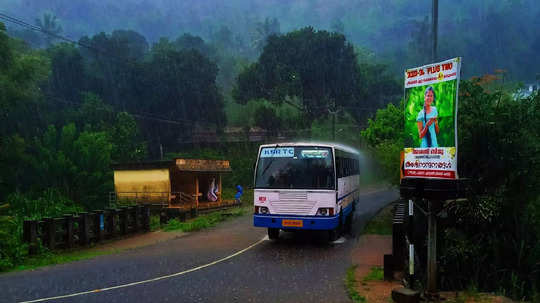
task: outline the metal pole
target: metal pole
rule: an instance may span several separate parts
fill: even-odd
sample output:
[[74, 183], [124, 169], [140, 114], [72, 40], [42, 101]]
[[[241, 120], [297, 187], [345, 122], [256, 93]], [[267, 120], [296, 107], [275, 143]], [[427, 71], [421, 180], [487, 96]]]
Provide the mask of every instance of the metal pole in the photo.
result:
[[427, 276], [427, 293], [430, 295], [436, 295], [437, 268], [436, 261], [436, 236], [437, 232], [435, 208], [432, 201], [428, 201], [428, 253]]
[[414, 250], [413, 237], [414, 231], [414, 204], [412, 200], [409, 200], [409, 232], [408, 230], [409, 245], [409, 288], [412, 289], [414, 288]]
[[335, 114], [333, 114], [332, 117], [332, 140], [335, 141]]
[[433, 39], [432, 52], [432, 62], [435, 62], [437, 59], [437, 43], [438, 23], [438, 0], [433, 0], [432, 11], [432, 35]]

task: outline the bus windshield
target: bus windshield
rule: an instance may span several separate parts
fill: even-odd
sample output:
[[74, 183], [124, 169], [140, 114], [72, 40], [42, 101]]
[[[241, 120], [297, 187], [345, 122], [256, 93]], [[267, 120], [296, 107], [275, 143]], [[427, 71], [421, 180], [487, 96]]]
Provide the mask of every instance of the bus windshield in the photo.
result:
[[257, 188], [286, 189], [335, 189], [333, 157], [331, 148], [323, 147], [284, 147], [281, 146], [277, 147], [262, 147], [257, 168], [255, 186]]

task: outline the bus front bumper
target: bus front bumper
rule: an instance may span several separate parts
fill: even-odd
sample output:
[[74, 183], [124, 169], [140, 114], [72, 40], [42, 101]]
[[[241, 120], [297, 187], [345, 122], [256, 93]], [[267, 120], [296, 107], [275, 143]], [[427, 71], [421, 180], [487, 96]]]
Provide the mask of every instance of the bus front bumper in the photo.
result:
[[327, 216], [300, 216], [278, 215], [264, 215], [256, 214], [254, 217], [254, 226], [259, 227], [263, 227], [285, 229], [297, 229], [320, 230], [331, 230], [336, 228], [339, 223], [339, 215], [329, 217]]

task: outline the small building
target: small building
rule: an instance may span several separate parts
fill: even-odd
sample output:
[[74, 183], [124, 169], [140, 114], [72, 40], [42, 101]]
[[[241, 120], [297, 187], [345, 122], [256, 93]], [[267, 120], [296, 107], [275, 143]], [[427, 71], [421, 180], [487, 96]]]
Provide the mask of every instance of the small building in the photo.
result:
[[111, 200], [122, 202], [123, 201], [135, 202], [139, 204], [146, 204], [162, 208], [170, 208], [185, 211], [196, 209], [201, 210], [230, 205], [234, 204], [234, 200], [225, 200], [222, 196], [222, 176], [231, 172], [229, 161], [223, 160], [210, 160], [177, 158], [170, 161], [160, 161], [136, 163], [127, 163], [111, 165], [114, 171], [114, 181], [115, 191], [111, 195]]

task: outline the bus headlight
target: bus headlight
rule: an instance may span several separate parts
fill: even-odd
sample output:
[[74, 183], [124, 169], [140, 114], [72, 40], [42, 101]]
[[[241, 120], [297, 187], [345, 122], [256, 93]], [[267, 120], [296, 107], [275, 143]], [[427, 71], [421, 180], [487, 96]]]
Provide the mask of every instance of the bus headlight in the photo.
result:
[[259, 213], [262, 214], [268, 214], [269, 212], [269, 211], [267, 207], [259, 207]]
[[322, 216], [332, 216], [334, 212], [333, 208], [319, 208], [317, 212], [317, 215]]

